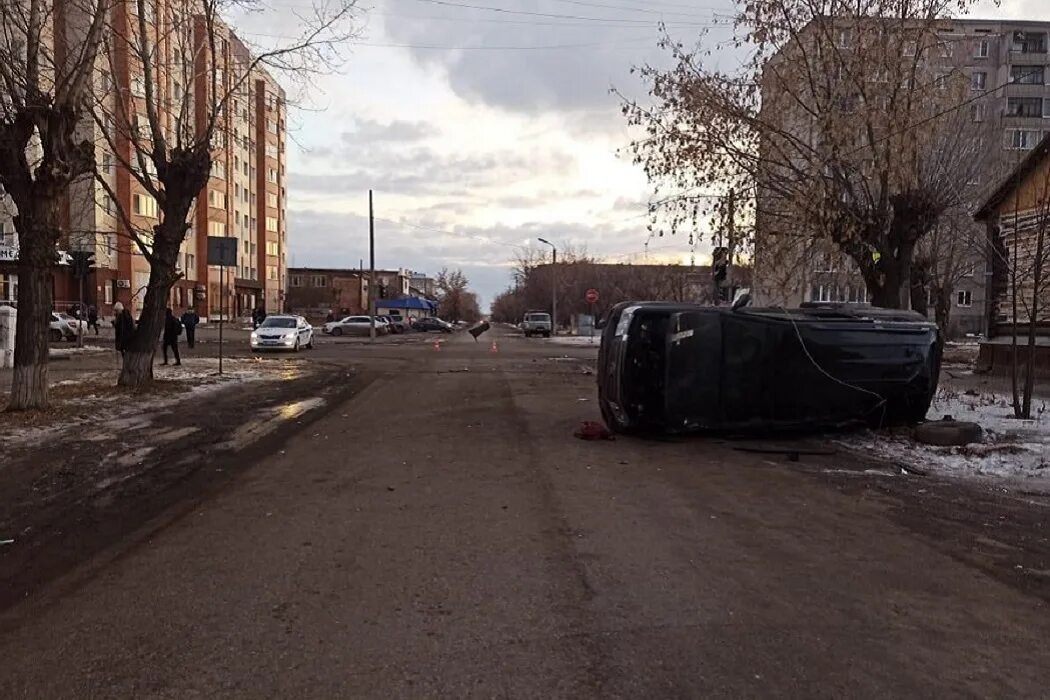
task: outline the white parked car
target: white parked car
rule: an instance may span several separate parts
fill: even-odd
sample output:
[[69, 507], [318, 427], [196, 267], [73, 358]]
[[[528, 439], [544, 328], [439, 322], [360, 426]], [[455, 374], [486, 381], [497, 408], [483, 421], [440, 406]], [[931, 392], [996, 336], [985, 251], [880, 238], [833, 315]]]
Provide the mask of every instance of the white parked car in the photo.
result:
[[259, 327], [251, 333], [250, 340], [251, 350], [255, 352], [266, 350], [289, 350], [297, 352], [301, 349], [311, 349], [313, 345], [313, 328], [304, 317], [288, 315], [273, 315], [267, 317]]
[[49, 337], [51, 341], [74, 340], [78, 336], [78, 332], [84, 332], [86, 325], [85, 321], [77, 319], [69, 314], [52, 312], [49, 331]]
[[[362, 315], [349, 316], [337, 321], [326, 323], [323, 328], [324, 332], [334, 336], [351, 335], [370, 335], [370, 331], [372, 322], [371, 317]], [[377, 335], [386, 335], [389, 331], [389, 323], [377, 316], [375, 322]]]

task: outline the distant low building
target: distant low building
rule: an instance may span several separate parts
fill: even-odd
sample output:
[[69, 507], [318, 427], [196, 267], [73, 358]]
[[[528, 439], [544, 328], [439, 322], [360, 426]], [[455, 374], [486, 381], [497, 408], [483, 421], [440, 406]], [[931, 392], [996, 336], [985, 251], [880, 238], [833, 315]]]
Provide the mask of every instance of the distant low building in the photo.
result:
[[367, 313], [369, 300], [369, 284], [368, 275], [356, 270], [317, 268], [289, 268], [288, 273], [289, 282], [286, 299], [286, 304], [290, 312], [300, 314], [312, 318], [323, 318], [330, 312], [343, 315]]
[[434, 315], [437, 310], [437, 302], [422, 298], [414, 297], [407, 297], [399, 299], [389, 299], [377, 300], [377, 315], [400, 315], [407, 318], [420, 318]]

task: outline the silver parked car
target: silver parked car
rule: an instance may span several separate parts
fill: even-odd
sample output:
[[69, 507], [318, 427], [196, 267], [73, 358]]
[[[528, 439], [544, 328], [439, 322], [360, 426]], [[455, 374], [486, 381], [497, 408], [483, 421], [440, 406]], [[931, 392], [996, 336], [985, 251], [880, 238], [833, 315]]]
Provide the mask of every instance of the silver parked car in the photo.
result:
[[[364, 315], [349, 316], [337, 321], [326, 323], [323, 327], [323, 331], [334, 336], [351, 335], [369, 335], [372, 323], [371, 317]], [[375, 322], [377, 335], [386, 335], [389, 331], [389, 323], [377, 316]]]

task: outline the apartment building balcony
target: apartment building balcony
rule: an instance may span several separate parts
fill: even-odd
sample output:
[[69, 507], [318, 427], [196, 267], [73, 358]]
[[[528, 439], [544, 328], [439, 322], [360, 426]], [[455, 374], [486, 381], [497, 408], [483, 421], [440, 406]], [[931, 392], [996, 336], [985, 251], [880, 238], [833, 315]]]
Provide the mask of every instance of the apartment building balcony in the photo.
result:
[[1047, 65], [1050, 61], [1050, 55], [1046, 51], [1038, 52], [1023, 52], [1010, 50], [1008, 60], [1011, 65], [1021, 65], [1028, 66]]

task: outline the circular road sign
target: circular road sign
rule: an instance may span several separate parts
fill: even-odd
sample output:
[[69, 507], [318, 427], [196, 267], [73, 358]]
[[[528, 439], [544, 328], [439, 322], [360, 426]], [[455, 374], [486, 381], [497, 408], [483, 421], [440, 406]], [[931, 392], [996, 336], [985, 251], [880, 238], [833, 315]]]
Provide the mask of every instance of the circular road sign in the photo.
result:
[[591, 288], [586, 291], [585, 298], [588, 303], [592, 304], [596, 303], [599, 299], [599, 293], [597, 289]]

